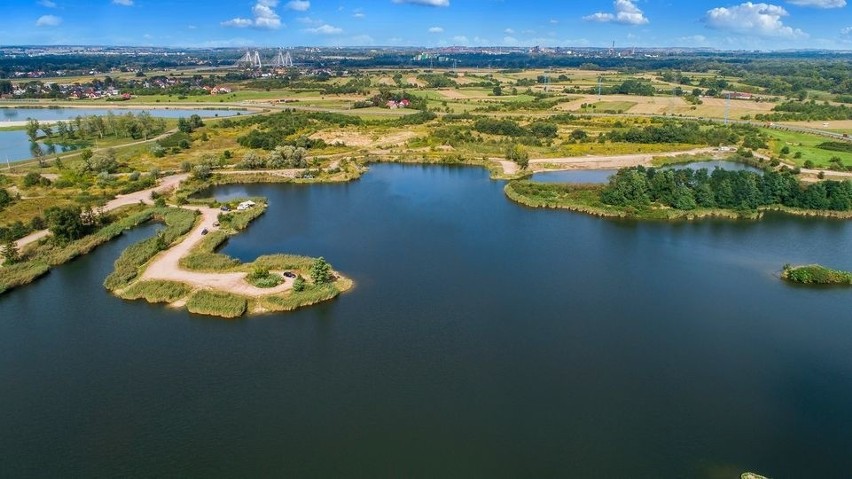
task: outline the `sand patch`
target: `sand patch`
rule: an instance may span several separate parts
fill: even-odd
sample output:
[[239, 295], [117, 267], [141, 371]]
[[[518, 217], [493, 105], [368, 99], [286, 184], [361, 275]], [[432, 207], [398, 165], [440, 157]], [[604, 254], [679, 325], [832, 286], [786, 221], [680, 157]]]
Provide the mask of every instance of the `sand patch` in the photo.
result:
[[402, 131], [383, 134], [377, 134], [373, 135], [351, 129], [343, 129], [334, 131], [321, 131], [310, 136], [314, 139], [321, 139], [331, 145], [341, 143], [348, 146], [361, 147], [391, 146], [400, 145], [411, 139], [417, 137], [416, 133], [409, 131]]

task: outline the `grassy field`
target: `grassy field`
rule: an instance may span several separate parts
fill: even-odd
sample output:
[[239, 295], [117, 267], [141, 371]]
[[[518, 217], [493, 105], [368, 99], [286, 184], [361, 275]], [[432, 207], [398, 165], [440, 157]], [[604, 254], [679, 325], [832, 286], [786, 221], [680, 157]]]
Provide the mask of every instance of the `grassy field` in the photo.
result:
[[201, 290], [192, 295], [187, 301], [186, 306], [188, 311], [195, 314], [224, 317], [225, 318], [236, 318], [242, 316], [246, 313], [248, 306], [248, 299], [242, 296], [220, 291]]
[[158, 281], [139, 281], [120, 292], [119, 297], [130, 300], [144, 299], [151, 303], [172, 303], [181, 299], [187, 296], [191, 293], [191, 289], [185, 284], [171, 281]]
[[152, 219], [158, 211], [154, 209], [132, 206], [114, 213], [119, 219], [95, 232], [78, 240], [65, 244], [56, 242], [48, 238], [25, 248], [22, 252], [22, 262], [0, 268], [0, 293], [29, 283], [48, 272], [50, 268], [62, 264], [91, 251], [98, 246], [123, 233], [122, 232]]
[[586, 105], [588, 106], [582, 109], [583, 112], [608, 112], [623, 113], [628, 111], [639, 103], [636, 102], [622, 101], [601, 101]]
[[[804, 133], [789, 131], [781, 131], [773, 129], [763, 129], [764, 133], [770, 138], [770, 149], [774, 155], [781, 156], [781, 151], [785, 146], [790, 149], [790, 153], [784, 156], [785, 161], [790, 161], [799, 166], [803, 166], [805, 161], [811, 160], [817, 168], [822, 168], [828, 167], [831, 159], [836, 157], [841, 159], [842, 163], [848, 167], [852, 166], [852, 154], [822, 149], [817, 146], [823, 143], [833, 141], [828, 138]], [[795, 158], [796, 153], [801, 153], [801, 158]]]

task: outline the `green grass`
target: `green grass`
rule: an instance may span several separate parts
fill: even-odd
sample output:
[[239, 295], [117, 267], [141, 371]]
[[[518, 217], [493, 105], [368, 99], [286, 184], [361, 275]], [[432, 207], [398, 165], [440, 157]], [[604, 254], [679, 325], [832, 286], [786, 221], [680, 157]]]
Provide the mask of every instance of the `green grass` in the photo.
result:
[[191, 313], [229, 318], [236, 318], [244, 315], [247, 310], [248, 305], [248, 301], [245, 297], [225, 292], [219, 291], [201, 290], [192, 295], [187, 302], [186, 307]]
[[273, 288], [283, 283], [284, 281], [283, 277], [278, 274], [272, 273], [266, 268], [256, 266], [246, 277], [246, 281], [258, 288]]
[[324, 284], [322, 285], [310, 285], [304, 290], [300, 292], [292, 291], [279, 295], [271, 295], [257, 299], [261, 308], [270, 311], [291, 311], [301, 307], [314, 304], [331, 299], [339, 295], [341, 291], [335, 284]]
[[601, 101], [592, 104], [583, 109], [584, 112], [599, 112], [597, 113], [614, 112], [621, 113], [626, 112], [636, 105], [636, 102], [622, 101]]
[[132, 245], [124, 251], [114, 264], [114, 270], [104, 281], [104, 287], [113, 291], [125, 287], [138, 276], [141, 267], [159, 252], [166, 248], [190, 230], [194, 224], [197, 217], [194, 211], [174, 208], [156, 208], [152, 210], [152, 215], [157, 218], [161, 218], [166, 224], [166, 228], [157, 235]]
[[239, 261], [224, 254], [216, 253], [216, 250], [227, 240], [230, 235], [226, 231], [218, 230], [212, 232], [205, 236], [199, 244], [186, 256], [180, 259], [179, 264], [182, 268], [193, 271], [212, 272], [219, 272], [228, 271], [239, 265]]
[[5, 266], [0, 269], [0, 294], [1, 294], [15, 287], [25, 285], [30, 283], [39, 277], [49, 272], [51, 266], [46, 262], [39, 260], [34, 260]]
[[782, 274], [782, 278], [789, 281], [802, 284], [813, 285], [852, 285], [852, 272], [840, 271], [827, 268], [821, 265], [808, 265], [795, 267], [785, 266]]
[[[798, 132], [768, 129], [762, 131], [772, 139], [770, 149], [774, 155], [781, 156], [781, 149], [785, 146], [790, 147], [790, 153], [782, 157], [787, 161], [793, 162], [798, 166], [804, 166], [804, 161], [811, 160], [817, 168], [827, 168], [832, 158], [839, 157], [845, 166], [852, 167], [852, 155], [846, 153], [819, 148], [819, 145], [831, 141], [825, 137]], [[797, 152], [801, 152], [801, 158], [793, 157]]]
[[191, 288], [183, 283], [168, 281], [156, 280], [154, 281], [139, 281], [133, 284], [121, 292], [120, 297], [131, 300], [144, 299], [149, 302], [154, 303], [172, 303], [186, 297], [191, 293]]
[[0, 268], [0, 293], [29, 283], [48, 272], [50, 268], [62, 264], [91, 251], [100, 245], [121, 234], [126, 230], [150, 220], [155, 212], [151, 209], [138, 211], [139, 207], [135, 206], [125, 210], [126, 216], [79, 240], [64, 244], [60, 244], [48, 239], [28, 247], [23, 251], [24, 261], [20, 263], [6, 267]]

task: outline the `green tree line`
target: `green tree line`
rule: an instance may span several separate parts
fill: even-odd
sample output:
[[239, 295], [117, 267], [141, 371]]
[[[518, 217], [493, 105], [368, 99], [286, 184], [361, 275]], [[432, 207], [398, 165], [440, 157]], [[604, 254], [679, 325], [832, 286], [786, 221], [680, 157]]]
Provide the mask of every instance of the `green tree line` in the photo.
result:
[[717, 208], [739, 210], [753, 210], [761, 206], [776, 205], [818, 210], [849, 211], [852, 207], [852, 182], [824, 181], [802, 187], [792, 173], [769, 171], [762, 174], [746, 171], [729, 171], [717, 168], [711, 173], [706, 170], [645, 168], [641, 166], [618, 170], [601, 193], [601, 200], [608, 205], [643, 208], [655, 203], [682, 210], [691, 210], [697, 208]]

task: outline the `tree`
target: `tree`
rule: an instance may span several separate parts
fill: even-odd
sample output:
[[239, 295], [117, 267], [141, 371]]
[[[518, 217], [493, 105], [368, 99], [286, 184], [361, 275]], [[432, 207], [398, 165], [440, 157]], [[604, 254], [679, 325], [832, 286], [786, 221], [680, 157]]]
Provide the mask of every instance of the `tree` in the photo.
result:
[[312, 264], [310, 268], [310, 275], [315, 284], [324, 284], [332, 282], [333, 278], [332, 270], [330, 266], [323, 257], [318, 257]]
[[619, 206], [629, 206], [640, 207], [649, 205], [651, 201], [649, 190], [649, 183], [644, 169], [640, 171], [636, 169], [622, 169], [611, 178], [608, 184], [601, 193], [601, 200], [607, 204]]
[[570, 133], [570, 137], [572, 140], [581, 141], [585, 140], [588, 136], [588, 135], [584, 130], [580, 129], [575, 129]]
[[187, 118], [180, 117], [178, 120], [178, 127], [179, 131], [186, 133], [190, 133], [192, 130], [191, 126], [187, 120], [185, 119]]
[[110, 147], [104, 153], [100, 153], [91, 157], [89, 161], [86, 162], [86, 166], [89, 171], [101, 173], [100, 172], [114, 173], [118, 167], [118, 163], [116, 157], [116, 151]]
[[80, 156], [84, 163], [88, 164], [90, 159], [92, 158], [93, 154], [92, 150], [88, 148], [81, 150]]
[[36, 142], [38, 135], [38, 131], [40, 130], [40, 126], [38, 120], [33, 119], [29, 119], [26, 126], [26, 132], [31, 142]]
[[67, 241], [79, 239], [85, 234], [86, 230], [81, 217], [81, 212], [79, 208], [70, 207], [66, 208], [58, 207], [50, 207], [45, 212], [45, 216], [50, 232], [61, 241]]
[[244, 156], [242, 162], [238, 164], [238, 167], [244, 169], [261, 169], [265, 167], [265, 163], [264, 159], [260, 157], [257, 153], [253, 151], [248, 151]]
[[493, 95], [496, 96], [502, 96], [502, 89], [500, 85], [498, 85], [493, 88]]
[[4, 260], [4, 264], [9, 265], [14, 264], [20, 261], [20, 257], [18, 249], [14, 240], [8, 239], [4, 244], [2, 252], [2, 256]]
[[27, 188], [40, 185], [45, 186], [49, 185], [50, 181], [46, 178], [42, 177], [39, 173], [35, 172], [29, 172], [24, 176], [23, 183], [24, 187], [28, 187]]
[[209, 179], [212, 173], [211, 168], [209, 164], [204, 163], [204, 164], [195, 165], [192, 169], [192, 174], [193, 178], [201, 180]]
[[0, 188], [0, 209], [4, 208], [6, 206], [11, 203], [12, 199], [11, 195], [9, 194], [7, 190]]
[[506, 153], [505, 155], [506, 159], [514, 162], [522, 169], [527, 169], [529, 162], [529, 154], [523, 146], [519, 144], [513, 144], [506, 149]]

